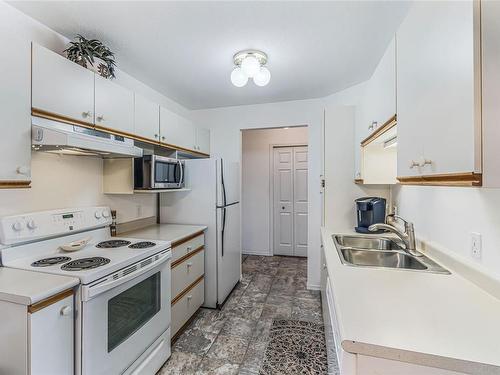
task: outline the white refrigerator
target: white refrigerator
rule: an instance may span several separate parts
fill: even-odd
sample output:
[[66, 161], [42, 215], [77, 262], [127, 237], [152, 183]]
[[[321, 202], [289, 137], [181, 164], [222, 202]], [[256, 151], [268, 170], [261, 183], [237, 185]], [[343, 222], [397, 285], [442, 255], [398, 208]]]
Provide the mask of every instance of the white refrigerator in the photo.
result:
[[241, 239], [240, 216], [240, 173], [239, 162], [227, 162], [220, 158], [185, 160], [185, 177], [186, 187], [191, 191], [161, 194], [160, 208], [161, 222], [168, 223], [206, 225], [208, 228], [205, 235], [205, 307], [215, 308], [223, 304], [227, 297], [239, 280], [241, 275]]

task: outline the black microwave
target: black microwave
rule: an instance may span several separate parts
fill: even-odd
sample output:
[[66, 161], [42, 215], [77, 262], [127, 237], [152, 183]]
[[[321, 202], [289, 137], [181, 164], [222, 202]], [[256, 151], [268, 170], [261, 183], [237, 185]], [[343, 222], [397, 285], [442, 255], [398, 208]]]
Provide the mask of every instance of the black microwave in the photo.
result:
[[185, 162], [178, 159], [154, 155], [146, 155], [142, 157], [134, 159], [134, 189], [155, 189], [184, 188], [184, 170]]

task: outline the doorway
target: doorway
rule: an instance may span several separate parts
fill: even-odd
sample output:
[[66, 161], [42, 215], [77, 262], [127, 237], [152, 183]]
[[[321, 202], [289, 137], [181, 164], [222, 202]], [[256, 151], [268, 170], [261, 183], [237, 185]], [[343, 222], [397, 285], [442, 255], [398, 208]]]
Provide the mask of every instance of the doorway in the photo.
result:
[[[295, 174], [307, 176], [307, 168], [308, 161], [307, 152], [308, 136], [308, 126], [294, 126], [282, 128], [246, 129], [242, 131], [241, 177], [242, 225], [242, 253], [249, 255], [263, 255], [267, 256], [278, 255], [275, 251], [275, 226], [274, 181], [275, 149], [285, 150], [290, 147], [303, 147], [302, 152], [296, 151], [296, 155], [290, 160], [297, 170], [290, 172], [291, 177]], [[286, 254], [300, 256], [307, 256], [307, 233], [308, 227], [307, 216], [307, 177], [304, 177], [304, 184], [289, 187], [290, 194], [296, 190], [296, 196], [288, 206], [295, 217], [289, 218], [288, 223], [293, 227], [287, 226], [290, 249]]]
[[307, 257], [308, 187], [308, 146], [280, 146], [273, 148], [273, 187], [272, 191], [273, 213], [273, 241], [274, 255], [296, 256]]

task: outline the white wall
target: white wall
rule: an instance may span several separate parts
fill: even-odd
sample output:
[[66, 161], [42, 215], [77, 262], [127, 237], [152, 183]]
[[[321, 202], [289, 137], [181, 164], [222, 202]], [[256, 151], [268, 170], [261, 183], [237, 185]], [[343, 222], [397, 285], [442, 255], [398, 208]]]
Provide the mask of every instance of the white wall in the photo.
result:
[[[24, 190], [0, 190], [0, 215], [13, 214], [38, 210], [61, 208], [71, 206], [85, 206], [101, 204], [106, 204], [117, 210], [117, 221], [122, 222], [131, 220], [141, 217], [147, 217], [155, 214], [155, 197], [151, 195], [117, 196], [106, 195], [102, 194], [102, 160], [95, 158], [67, 156], [57, 156], [34, 152], [32, 156], [32, 188]], [[68, 40], [45, 26], [14, 8], [4, 2], [0, 2], [0, 33], [7, 35], [14, 35], [37, 43], [59, 53], [63, 51], [66, 47]], [[178, 104], [143, 84], [124, 72], [118, 70], [116, 82], [140, 94], [181, 115], [189, 117], [190, 112]]]
[[[401, 216], [414, 223], [417, 237], [426, 241], [431, 241], [462, 257], [465, 261], [478, 262], [492, 275], [500, 278], [500, 189], [478, 188], [444, 187], [396, 186], [393, 190], [393, 197]], [[482, 257], [479, 261], [470, 256], [471, 232], [482, 233]]]
[[354, 138], [355, 106], [340, 106], [336, 104], [327, 104], [325, 110], [325, 168], [324, 173], [326, 184], [324, 195], [325, 202], [324, 225], [333, 231], [339, 233], [353, 232], [356, 222], [356, 212], [354, 199], [365, 196], [377, 196], [384, 197], [389, 201], [390, 192], [388, 186], [378, 185], [367, 186], [354, 184], [353, 172], [354, 168]]
[[272, 240], [270, 236], [272, 222], [270, 216], [272, 202], [270, 198], [271, 184], [271, 173], [270, 169], [272, 156], [270, 151], [272, 145], [307, 144], [308, 140], [308, 134], [307, 127], [296, 127], [287, 129], [272, 129], [246, 130], [242, 132], [242, 246], [243, 252], [249, 254], [272, 255]]

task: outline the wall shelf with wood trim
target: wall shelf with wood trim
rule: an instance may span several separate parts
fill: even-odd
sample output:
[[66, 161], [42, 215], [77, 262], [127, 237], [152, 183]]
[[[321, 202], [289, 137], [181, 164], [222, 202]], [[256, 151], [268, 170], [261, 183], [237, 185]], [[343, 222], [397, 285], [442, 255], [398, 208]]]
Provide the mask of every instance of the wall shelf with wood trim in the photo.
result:
[[181, 188], [179, 189], [136, 189], [133, 191], [134, 193], [147, 194], [165, 193], [178, 192], [188, 192], [192, 190], [189, 188]]
[[474, 187], [478, 187], [482, 186], [482, 173], [466, 172], [464, 173], [451, 173], [447, 174], [425, 175], [405, 177], [397, 177], [399, 184], [404, 185], [439, 186], [453, 186]]
[[396, 114], [395, 114], [382, 125], [374, 130], [370, 135], [360, 142], [362, 147], [366, 146], [388, 131], [397, 125], [397, 118]]

